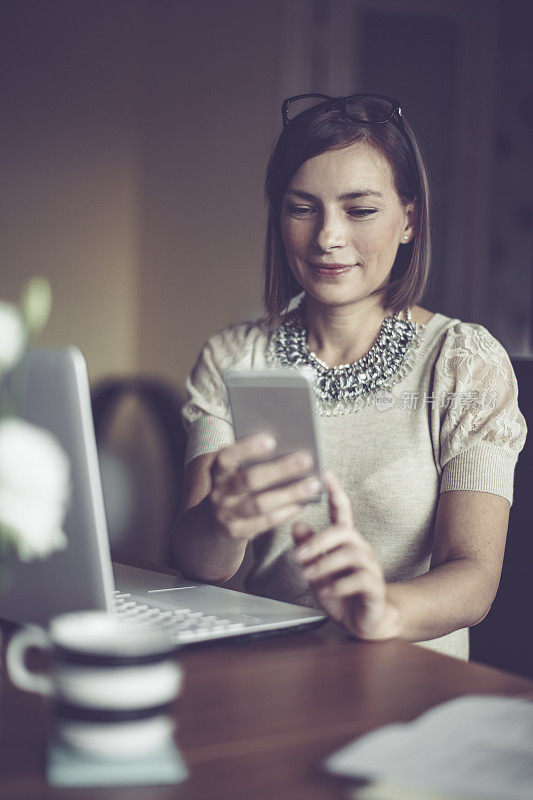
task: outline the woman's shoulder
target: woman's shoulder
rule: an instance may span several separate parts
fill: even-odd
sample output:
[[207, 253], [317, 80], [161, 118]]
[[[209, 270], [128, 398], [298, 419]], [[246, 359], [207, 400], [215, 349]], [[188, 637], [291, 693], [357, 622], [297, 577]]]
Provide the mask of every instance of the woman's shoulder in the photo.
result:
[[502, 344], [484, 325], [474, 322], [467, 322], [438, 313], [433, 313], [417, 306], [412, 312], [412, 320], [424, 326], [424, 334], [421, 349], [424, 354], [425, 369], [431, 369], [437, 382], [444, 380], [455, 380], [459, 376], [486, 375], [490, 372], [494, 381], [505, 381], [512, 371], [509, 355]]
[[484, 325], [474, 322], [468, 322], [439, 315], [441, 324], [439, 328], [438, 345], [436, 349], [435, 380], [450, 380], [461, 383], [481, 382], [485, 388], [503, 385], [513, 380], [514, 375], [510, 358], [504, 346]]
[[499, 341], [484, 325], [474, 322], [469, 322], [441, 316], [445, 322], [443, 326], [443, 339], [441, 345], [441, 353], [449, 355], [453, 353], [462, 357], [475, 356], [482, 359], [492, 359], [496, 356], [508, 358], [505, 348]]
[[222, 368], [228, 365], [247, 360], [258, 347], [265, 348], [267, 339], [267, 332], [260, 319], [238, 322], [227, 326], [211, 336], [205, 344], [202, 351], [203, 355], [218, 364]]
[[439, 350], [445, 351], [459, 347], [467, 351], [471, 350], [478, 353], [505, 350], [497, 339], [486, 327], [479, 323], [465, 321], [447, 316], [438, 312], [433, 312], [415, 305], [411, 310], [412, 320], [426, 329], [426, 331], [431, 332], [440, 345]]

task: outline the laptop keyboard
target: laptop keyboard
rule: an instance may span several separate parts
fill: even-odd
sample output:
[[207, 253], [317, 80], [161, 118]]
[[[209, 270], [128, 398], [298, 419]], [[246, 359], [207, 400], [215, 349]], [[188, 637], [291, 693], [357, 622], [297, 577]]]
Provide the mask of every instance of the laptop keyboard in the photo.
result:
[[229, 635], [236, 635], [245, 628], [245, 622], [228, 619], [186, 608], [165, 609], [139, 602], [130, 594], [116, 591], [114, 597], [115, 612], [122, 616], [149, 624], [167, 631], [172, 641], [182, 643], [219, 638]]

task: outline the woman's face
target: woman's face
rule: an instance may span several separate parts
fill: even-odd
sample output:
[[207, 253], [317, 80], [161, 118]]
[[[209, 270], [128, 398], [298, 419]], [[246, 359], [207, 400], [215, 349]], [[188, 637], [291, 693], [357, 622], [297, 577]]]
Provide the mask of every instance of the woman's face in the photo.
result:
[[281, 229], [285, 250], [290, 269], [304, 290], [319, 303], [336, 306], [352, 304], [362, 300], [388, 282], [398, 247], [413, 237], [414, 205], [403, 206], [395, 188], [392, 170], [387, 159], [371, 146], [363, 143], [356, 143], [342, 149], [329, 151], [306, 161], [292, 177], [282, 202]]

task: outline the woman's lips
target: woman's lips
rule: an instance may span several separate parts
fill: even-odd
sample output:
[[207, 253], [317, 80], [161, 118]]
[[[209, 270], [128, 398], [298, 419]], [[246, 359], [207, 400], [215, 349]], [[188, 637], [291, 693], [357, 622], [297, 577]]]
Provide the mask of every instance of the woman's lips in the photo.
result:
[[354, 268], [355, 265], [333, 264], [316, 264], [308, 262], [310, 266], [316, 274], [326, 277], [332, 277], [345, 274]]

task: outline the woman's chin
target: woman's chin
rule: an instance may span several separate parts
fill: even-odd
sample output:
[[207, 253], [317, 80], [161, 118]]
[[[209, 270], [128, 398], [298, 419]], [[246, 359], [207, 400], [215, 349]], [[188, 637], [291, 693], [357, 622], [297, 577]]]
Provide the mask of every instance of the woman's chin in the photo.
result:
[[381, 306], [382, 300], [382, 293], [375, 290], [380, 287], [372, 287], [368, 289], [361, 287], [353, 287], [347, 291], [345, 286], [343, 289], [332, 286], [325, 287], [307, 284], [304, 288], [305, 296], [311, 304], [314, 303], [318, 305], [340, 307], [363, 303], [372, 305], [376, 304]]

